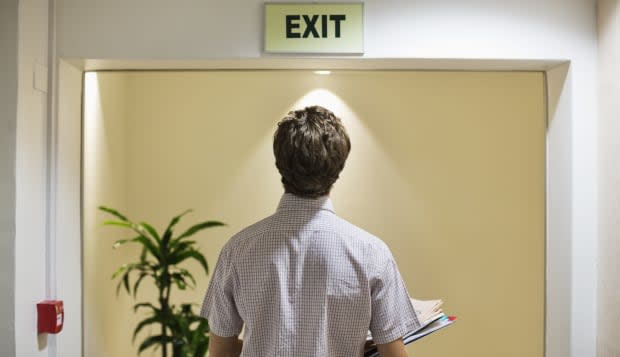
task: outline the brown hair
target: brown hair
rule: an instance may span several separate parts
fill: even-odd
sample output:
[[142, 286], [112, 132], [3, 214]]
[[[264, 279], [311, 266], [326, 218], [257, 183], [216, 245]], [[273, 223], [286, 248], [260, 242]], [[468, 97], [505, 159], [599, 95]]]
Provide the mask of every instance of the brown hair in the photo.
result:
[[312, 106], [301, 110], [291, 111], [278, 123], [278, 127], [275, 133], [273, 146], [277, 167], [282, 177], [282, 182], [286, 192], [305, 197], [314, 198], [328, 194], [343, 168], [351, 147], [350, 140], [340, 119], [332, 112], [320, 106]]

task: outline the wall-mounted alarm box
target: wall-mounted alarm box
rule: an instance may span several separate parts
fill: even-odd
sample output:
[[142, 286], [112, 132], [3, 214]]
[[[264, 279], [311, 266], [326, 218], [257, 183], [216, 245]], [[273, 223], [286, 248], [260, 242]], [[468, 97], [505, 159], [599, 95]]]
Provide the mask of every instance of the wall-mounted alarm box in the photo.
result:
[[46, 300], [37, 304], [38, 320], [38, 333], [46, 333], [55, 334], [59, 333], [62, 329], [64, 321], [64, 313], [63, 302], [59, 300]]

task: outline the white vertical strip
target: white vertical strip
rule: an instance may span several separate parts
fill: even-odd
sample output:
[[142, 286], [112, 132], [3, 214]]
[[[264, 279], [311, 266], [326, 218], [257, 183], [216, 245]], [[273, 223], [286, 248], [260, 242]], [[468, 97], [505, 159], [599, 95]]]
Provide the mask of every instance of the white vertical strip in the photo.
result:
[[[596, 355], [597, 280], [598, 224], [598, 152], [597, 148], [598, 136], [598, 98], [596, 66], [591, 71], [571, 71], [574, 85], [573, 90], [575, 100], [572, 101], [573, 119], [572, 125], [573, 139], [573, 165], [572, 169], [573, 191], [572, 233], [573, 237], [572, 257], [573, 261], [572, 304], [572, 332], [571, 336], [572, 350], [571, 357], [587, 357]], [[585, 58], [591, 58], [596, 64], [596, 42], [587, 50]]]
[[47, 183], [46, 236], [46, 297], [53, 300], [56, 296], [55, 285], [55, 265], [54, 263], [55, 255], [54, 251], [55, 247], [54, 242], [55, 210], [57, 178], [57, 117], [56, 113], [57, 91], [57, 71], [55, 55], [54, 0], [49, 0], [48, 5], [48, 91], [47, 101], [48, 113], [47, 117], [48, 121], [47, 165], [48, 179]]
[[546, 228], [546, 271], [545, 328], [545, 357], [570, 357], [571, 311], [571, 279], [572, 269], [571, 265], [572, 253], [571, 245], [572, 231], [572, 182], [571, 178], [572, 170], [571, 84], [569, 76], [569, 64], [567, 63], [546, 71], [548, 123], [547, 141]]
[[64, 301], [65, 315], [65, 322], [63, 331], [57, 338], [56, 355], [63, 357], [80, 356], [82, 352], [82, 296], [81, 201], [81, 111], [82, 71], [61, 60], [58, 64], [57, 90], [58, 95], [57, 108], [57, 132], [59, 140], [57, 142], [57, 169], [55, 213], [55, 243], [56, 255], [53, 260], [55, 264], [55, 272], [56, 296]]
[[620, 321], [620, 268], [620, 241], [618, 232], [620, 232], [620, 221], [617, 216], [620, 211], [620, 119], [620, 49], [620, 0], [598, 0], [599, 84], [600, 95], [599, 152], [599, 208], [600, 212], [599, 223], [598, 272], [598, 292], [597, 357], [620, 356], [620, 342], [618, 328]]
[[[58, 133], [56, 109], [57, 107], [57, 74], [56, 57], [55, 0], [48, 0], [48, 56], [47, 60], [48, 70], [47, 110], [48, 132], [47, 154], [46, 221], [46, 237], [45, 241], [46, 251], [45, 276], [46, 286], [46, 299], [57, 299], [56, 284], [56, 266], [55, 262], [56, 254], [56, 229], [57, 175], [57, 170], [58, 154], [57, 150], [58, 140]], [[56, 335], [49, 334], [48, 337], [48, 357], [56, 357], [57, 340]]]
[[51, 94], [49, 98], [49, 136], [48, 159], [49, 171], [47, 216], [48, 220], [46, 245], [47, 293], [49, 298], [63, 300], [65, 315], [63, 330], [59, 335], [50, 335], [48, 342], [49, 357], [82, 357], [82, 260], [81, 237], [81, 171], [82, 137], [81, 133], [82, 71], [57, 58], [55, 32], [55, 0], [50, 0], [50, 54], [49, 52]]

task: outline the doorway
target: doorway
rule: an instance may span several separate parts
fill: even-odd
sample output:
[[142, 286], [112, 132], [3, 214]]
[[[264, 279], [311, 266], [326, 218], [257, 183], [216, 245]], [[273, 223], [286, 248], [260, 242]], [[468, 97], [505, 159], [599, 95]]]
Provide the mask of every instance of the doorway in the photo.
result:
[[[460, 316], [458, 325], [407, 348], [415, 356], [445, 355], [476, 356], [544, 356], [545, 287], [545, 157], [546, 125], [545, 80], [543, 72], [371, 71], [342, 70], [323, 75], [308, 71], [192, 71], [88, 72], [85, 77], [83, 202], [84, 356], [130, 355], [136, 352], [130, 337], [137, 318], [131, 312], [132, 299], [115, 296], [111, 273], [136, 251], [112, 251], [111, 231], [102, 229], [96, 207], [103, 204], [119, 208], [136, 219], [154, 222], [159, 228], [173, 215], [187, 208], [195, 208], [194, 219], [218, 219], [230, 224], [226, 229], [207, 233], [200, 244], [212, 266], [222, 245], [234, 232], [273, 212], [282, 191], [271, 153], [271, 137], [277, 121], [290, 109], [313, 104], [325, 105], [343, 119], [352, 140], [352, 152], [332, 196], [338, 214], [383, 239], [392, 249], [410, 293], [416, 298], [443, 298], [447, 312]], [[208, 281], [206, 277], [198, 281], [199, 290], [178, 295], [179, 299], [200, 302]]]

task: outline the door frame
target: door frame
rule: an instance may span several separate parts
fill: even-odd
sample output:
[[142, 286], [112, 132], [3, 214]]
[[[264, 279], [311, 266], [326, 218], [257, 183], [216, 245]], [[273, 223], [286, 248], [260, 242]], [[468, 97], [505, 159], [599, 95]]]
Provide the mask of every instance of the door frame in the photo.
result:
[[573, 193], [572, 109], [570, 61], [553, 59], [543, 60], [408, 59], [324, 58], [295, 58], [274, 56], [265, 58], [220, 60], [182, 61], [104, 60], [59, 58], [54, 68], [56, 72], [50, 117], [52, 130], [49, 138], [51, 143], [50, 162], [51, 174], [49, 178], [51, 221], [46, 253], [53, 295], [63, 299], [68, 318], [62, 338], [57, 338], [56, 356], [83, 356], [82, 240], [82, 132], [84, 73], [90, 71], [164, 70], [168, 71], [189, 70], [392, 70], [445, 71], [535, 71], [544, 73], [547, 110], [546, 165], [545, 341], [545, 357], [570, 357], [572, 330], [572, 308], [575, 291], [573, 271], [574, 258], [572, 248], [574, 238]]

